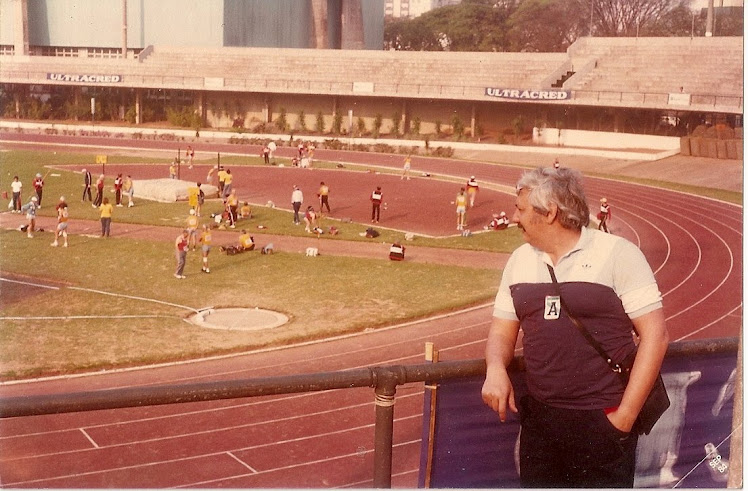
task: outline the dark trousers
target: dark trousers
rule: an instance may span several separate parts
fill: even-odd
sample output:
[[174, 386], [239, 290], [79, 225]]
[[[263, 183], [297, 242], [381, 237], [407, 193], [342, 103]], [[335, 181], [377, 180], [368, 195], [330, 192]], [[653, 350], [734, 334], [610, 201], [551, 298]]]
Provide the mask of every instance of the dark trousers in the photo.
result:
[[606, 232], [609, 232], [607, 225], [607, 221], [608, 215], [607, 213], [601, 213], [600, 217], [600, 222], [598, 228], [598, 230], [602, 230]]
[[43, 190], [44, 189], [40, 188], [36, 190], [36, 194], [38, 199], [37, 204], [40, 208], [41, 206], [42, 200]]
[[96, 207], [101, 206], [103, 199], [103, 188], [101, 189], [97, 188], [97, 193], [93, 203]]
[[633, 488], [636, 449], [638, 435], [622, 433], [610, 423], [603, 410], [578, 410], [557, 408], [546, 405], [527, 395], [521, 399], [520, 480], [523, 488], [575, 488], [579, 487], [602, 488]]
[[101, 221], [101, 234], [102, 238], [103, 236], [110, 237], [111, 217], [103, 217], [99, 220]]
[[327, 195], [321, 195], [320, 198], [320, 211], [321, 213], [326, 206], [328, 213], [330, 212], [330, 208]]
[[235, 225], [237, 218], [237, 206], [229, 206], [229, 213], [230, 225]]
[[88, 201], [92, 201], [91, 185], [86, 185], [84, 188], [82, 196], [82, 201], [86, 200], [87, 197]]
[[371, 219], [372, 221], [376, 220], [378, 222], [380, 218], [380, 203], [373, 203], [372, 208], [372, 215]]
[[299, 223], [300, 223], [299, 213], [302, 202], [293, 202], [292, 205], [293, 205], [294, 215], [294, 223], [298, 224]]

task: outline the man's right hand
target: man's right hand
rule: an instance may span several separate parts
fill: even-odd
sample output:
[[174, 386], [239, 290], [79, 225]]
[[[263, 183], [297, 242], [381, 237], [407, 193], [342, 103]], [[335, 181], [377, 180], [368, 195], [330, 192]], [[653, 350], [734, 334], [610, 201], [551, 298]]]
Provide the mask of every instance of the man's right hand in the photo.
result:
[[498, 413], [501, 422], [506, 422], [507, 406], [514, 413], [518, 412], [515, 401], [513, 387], [510, 379], [505, 369], [488, 369], [486, 378], [481, 391], [483, 401], [493, 410]]

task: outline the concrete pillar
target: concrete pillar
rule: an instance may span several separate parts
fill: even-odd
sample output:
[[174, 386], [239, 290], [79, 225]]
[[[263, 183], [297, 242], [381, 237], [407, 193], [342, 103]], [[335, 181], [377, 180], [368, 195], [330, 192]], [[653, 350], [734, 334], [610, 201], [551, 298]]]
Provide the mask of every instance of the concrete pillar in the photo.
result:
[[327, 0], [312, 0], [311, 4], [312, 14], [312, 46], [317, 49], [326, 49], [330, 47], [329, 38], [328, 19]]
[[207, 108], [206, 99], [207, 96], [205, 91], [198, 91], [198, 105], [197, 110], [201, 120], [201, 126], [206, 127], [207, 112]]
[[135, 125], [139, 125], [143, 123], [142, 118], [142, 89], [135, 89], [135, 106], [136, 110], [135, 121]]
[[714, 29], [714, 0], [708, 0], [707, 15], [705, 33], [705, 37], [712, 37]]
[[401, 110], [401, 116], [400, 127], [403, 134], [408, 134], [410, 129], [409, 126], [410, 121], [409, 112], [409, 108], [406, 100], [403, 100]]
[[[79, 86], [74, 86], [73, 89], [74, 107], [77, 108], [80, 102], [81, 91], [81, 87]], [[78, 121], [79, 119], [77, 109], [74, 114], [74, 121]]]
[[342, 0], [341, 23], [341, 49], [364, 49], [363, 19], [362, 14], [361, 0]]
[[470, 124], [471, 132], [471, 138], [475, 139], [476, 137], [477, 116], [477, 112], [475, 104], [471, 104], [471, 120]]
[[29, 40], [28, 17], [28, 0], [14, 0], [16, 12], [14, 31], [14, 54], [24, 56], [29, 55]]
[[122, 4], [122, 58], [125, 59], [127, 58], [127, 44], [128, 46], [127, 39], [127, 0], [121, 0]]
[[269, 123], [273, 120], [271, 120], [272, 116], [271, 101], [270, 97], [265, 97], [264, 99], [263, 114], [263, 122], [265, 123]]
[[616, 133], [621, 131], [622, 123], [622, 115], [620, 111], [616, 111], [614, 115], [614, 125], [613, 132], [617, 132]]

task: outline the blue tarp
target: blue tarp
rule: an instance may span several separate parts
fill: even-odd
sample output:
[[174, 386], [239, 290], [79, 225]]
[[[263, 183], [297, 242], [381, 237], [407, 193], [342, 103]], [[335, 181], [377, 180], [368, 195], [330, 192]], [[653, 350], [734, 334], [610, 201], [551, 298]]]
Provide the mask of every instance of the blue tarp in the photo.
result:
[[[640, 437], [637, 453], [637, 468], [635, 487], [721, 488], [726, 485], [733, 406], [733, 396], [737, 359], [735, 354], [712, 354], [666, 359], [662, 371], [671, 401], [671, 406], [649, 435]], [[513, 413], [505, 424], [500, 423], [497, 416], [481, 401], [482, 378], [448, 380], [440, 383], [437, 392], [435, 436], [430, 487], [443, 488], [520, 488], [515, 459], [515, 449], [519, 432], [519, 419]], [[432, 390], [426, 389], [424, 400], [424, 421], [422, 455], [419, 485], [425, 487]], [[524, 390], [523, 372], [511, 375], [519, 399]]]

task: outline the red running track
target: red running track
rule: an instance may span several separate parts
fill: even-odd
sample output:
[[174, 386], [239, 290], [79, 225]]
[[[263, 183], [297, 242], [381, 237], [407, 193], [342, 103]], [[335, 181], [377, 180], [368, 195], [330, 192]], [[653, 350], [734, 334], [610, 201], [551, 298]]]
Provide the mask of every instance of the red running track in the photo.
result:
[[[0, 479], [4, 487], [371, 487], [374, 408], [372, 390], [357, 389], [253, 399], [0, 420]], [[605, 195], [613, 207], [612, 231], [638, 243], [652, 265], [663, 293], [672, 340], [737, 336], [742, 322], [742, 207], [708, 199], [620, 182], [588, 178], [587, 191], [592, 207]], [[435, 342], [443, 360], [481, 357], [490, 320], [489, 306], [447, 316], [316, 344], [173, 366], [74, 378], [0, 386], [1, 396], [53, 393], [186, 382], [307, 373], [376, 365], [420, 363], [425, 341]], [[416, 487], [421, 433], [422, 387], [415, 384], [397, 389], [393, 486]], [[521, 171], [514, 168], [451, 161], [414, 159], [414, 167], [466, 177], [475, 174], [481, 181], [512, 185]], [[381, 156], [383, 164], [399, 167], [401, 159]], [[351, 161], [352, 156], [340, 154], [342, 160]], [[417, 180], [424, 183], [425, 193], [430, 180]], [[367, 154], [368, 160], [381, 158]]]

